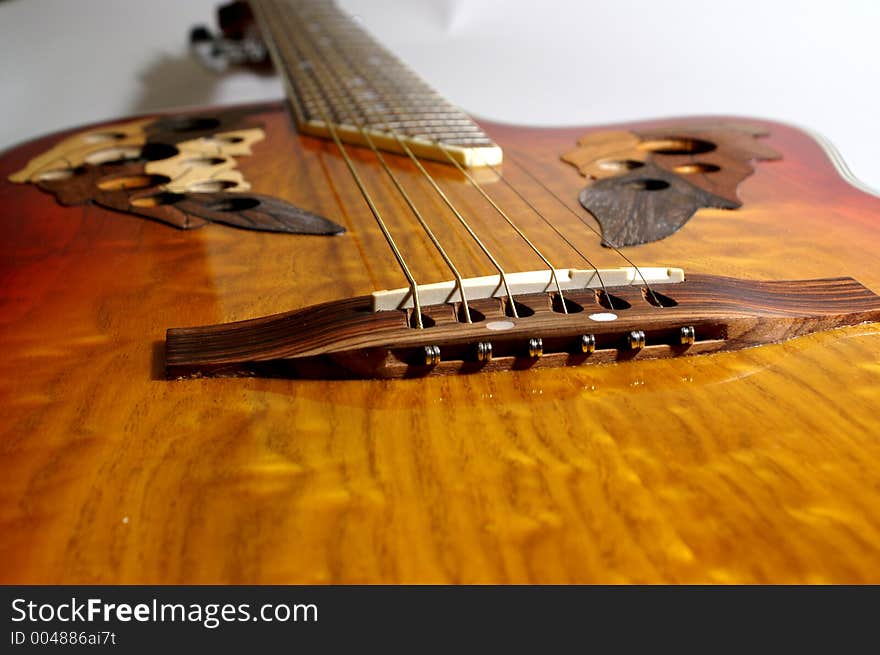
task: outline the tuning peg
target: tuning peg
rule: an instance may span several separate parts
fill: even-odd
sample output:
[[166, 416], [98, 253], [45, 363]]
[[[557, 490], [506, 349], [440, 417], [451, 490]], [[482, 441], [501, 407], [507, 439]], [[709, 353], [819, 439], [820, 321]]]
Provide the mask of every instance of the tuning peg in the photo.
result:
[[195, 58], [204, 66], [214, 72], [224, 72], [232, 66], [244, 65], [249, 66], [265, 66], [268, 61], [268, 50], [263, 42], [249, 33], [245, 33], [242, 38], [234, 39], [214, 34], [206, 27], [202, 25], [193, 28], [190, 32], [189, 39], [190, 49]]

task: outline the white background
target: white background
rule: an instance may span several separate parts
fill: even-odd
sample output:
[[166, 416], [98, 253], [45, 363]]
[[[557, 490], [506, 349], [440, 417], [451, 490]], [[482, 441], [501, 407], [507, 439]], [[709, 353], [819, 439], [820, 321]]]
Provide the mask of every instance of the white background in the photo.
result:
[[[880, 0], [733, 1], [637, 0], [596, 1], [482, 0], [342, 0], [341, 5], [361, 18], [366, 26], [443, 94], [476, 116], [527, 124], [591, 124], [676, 115], [722, 113], [778, 119], [812, 128], [828, 137], [838, 147], [858, 178], [880, 190], [880, 137], [876, 128], [880, 112]], [[241, 72], [219, 77], [204, 71], [188, 57], [186, 38], [192, 24], [212, 23], [217, 0], [0, 0], [0, 149], [51, 130], [143, 111], [191, 104], [224, 103], [280, 98], [283, 94], [278, 79]]]

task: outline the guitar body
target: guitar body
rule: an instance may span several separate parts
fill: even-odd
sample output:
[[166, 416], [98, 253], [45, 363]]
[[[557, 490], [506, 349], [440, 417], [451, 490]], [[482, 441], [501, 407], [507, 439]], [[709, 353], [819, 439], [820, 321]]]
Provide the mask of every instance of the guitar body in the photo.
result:
[[[168, 380], [163, 372], [165, 329], [247, 319], [406, 285], [332, 142], [298, 134], [282, 103], [254, 108], [266, 136], [237, 164], [255, 192], [277, 196], [343, 225], [347, 233], [331, 237], [248, 231], [215, 224], [188, 231], [89, 204], [66, 208], [35, 186], [5, 179], [66, 135], [53, 135], [8, 151], [0, 160], [0, 205], [3, 215], [0, 388], [0, 583], [367, 583], [880, 582], [880, 324], [866, 323], [736, 352], [656, 360], [393, 380], [299, 380], [239, 377]], [[625, 251], [636, 263], [746, 279], [786, 280], [849, 276], [880, 292], [880, 200], [850, 185], [815, 139], [786, 125], [757, 122], [781, 160], [761, 163], [739, 187], [740, 209], [701, 209], [678, 233]], [[585, 177], [560, 157], [588, 133], [676, 124], [664, 121], [636, 126], [542, 129], [483, 124], [494, 140], [575, 208]], [[353, 162], [383, 207], [398, 244], [423, 280], [450, 277], [417, 228], [402, 223], [406, 211], [370, 150], [351, 147]], [[496, 253], [515, 268], [536, 268], [522, 244], [495, 236], [493, 221], [470, 184], [451, 167], [428, 163], [453, 201], [475, 218]], [[618, 255], [507, 161], [503, 173], [602, 265], [620, 266]], [[388, 154], [389, 161], [430, 217], [445, 209], [403, 156]], [[550, 252], [557, 249], [537, 215], [518, 210], [517, 223]], [[484, 186], [504, 205], [517, 202], [506, 186], [488, 178]], [[473, 255], [463, 242], [453, 248], [466, 260]], [[492, 273], [474, 263], [470, 275]]]

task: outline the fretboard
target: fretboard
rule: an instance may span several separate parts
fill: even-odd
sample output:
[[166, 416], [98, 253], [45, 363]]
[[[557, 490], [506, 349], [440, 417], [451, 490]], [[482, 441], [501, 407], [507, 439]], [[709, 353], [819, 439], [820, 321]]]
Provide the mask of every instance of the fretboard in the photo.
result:
[[377, 148], [401, 153], [403, 143], [418, 157], [449, 162], [448, 154], [465, 166], [497, 165], [502, 160], [501, 150], [467, 114], [443, 98], [373, 38], [330, 0], [252, 0], [251, 4], [276, 66], [285, 81], [292, 110], [300, 132], [322, 137], [331, 136], [331, 127], [342, 141], [364, 146], [368, 136]]

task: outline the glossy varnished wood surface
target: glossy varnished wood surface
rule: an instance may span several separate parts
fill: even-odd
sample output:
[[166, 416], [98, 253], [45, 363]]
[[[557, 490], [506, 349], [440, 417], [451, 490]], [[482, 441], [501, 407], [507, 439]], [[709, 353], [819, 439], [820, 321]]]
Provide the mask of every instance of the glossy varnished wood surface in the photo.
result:
[[[215, 225], [188, 232], [95, 208], [61, 208], [35, 187], [9, 184], [5, 178], [58, 137], [8, 152], [0, 163], [0, 204], [4, 230], [0, 245], [0, 341], [0, 582], [47, 583], [668, 582], [879, 582], [880, 570], [880, 325], [866, 324], [736, 353], [602, 366], [396, 381], [296, 381], [257, 379], [162, 380], [160, 350], [165, 328], [245, 319], [404, 284], [376, 227], [330, 145], [295, 135], [280, 106], [268, 106], [261, 119], [268, 136], [240, 166], [257, 193], [277, 195], [341, 223], [350, 233], [333, 238], [251, 233]], [[701, 210], [673, 237], [627, 251], [640, 263], [752, 279], [851, 277], [880, 292], [880, 202], [843, 182], [819, 146], [800, 131], [769, 123], [768, 143], [785, 159], [762, 164], [738, 189], [745, 206], [735, 211]], [[604, 267], [622, 263], [524, 175], [513, 162], [522, 160], [574, 206], [584, 179], [559, 158], [587, 129], [541, 130], [487, 125], [508, 156], [503, 172]], [[367, 152], [352, 150], [421, 282], [450, 277]], [[446, 167], [430, 165], [454, 199], [488, 236], [487, 243], [513, 271], [539, 268], [530, 252], [503, 230], [476, 193]], [[447, 238], [466, 275], [492, 274], [408, 164], [393, 157], [402, 179]], [[559, 267], [582, 264], [521, 205], [514, 215]], [[487, 187], [502, 205], [518, 207], [514, 195], [489, 179]]]

